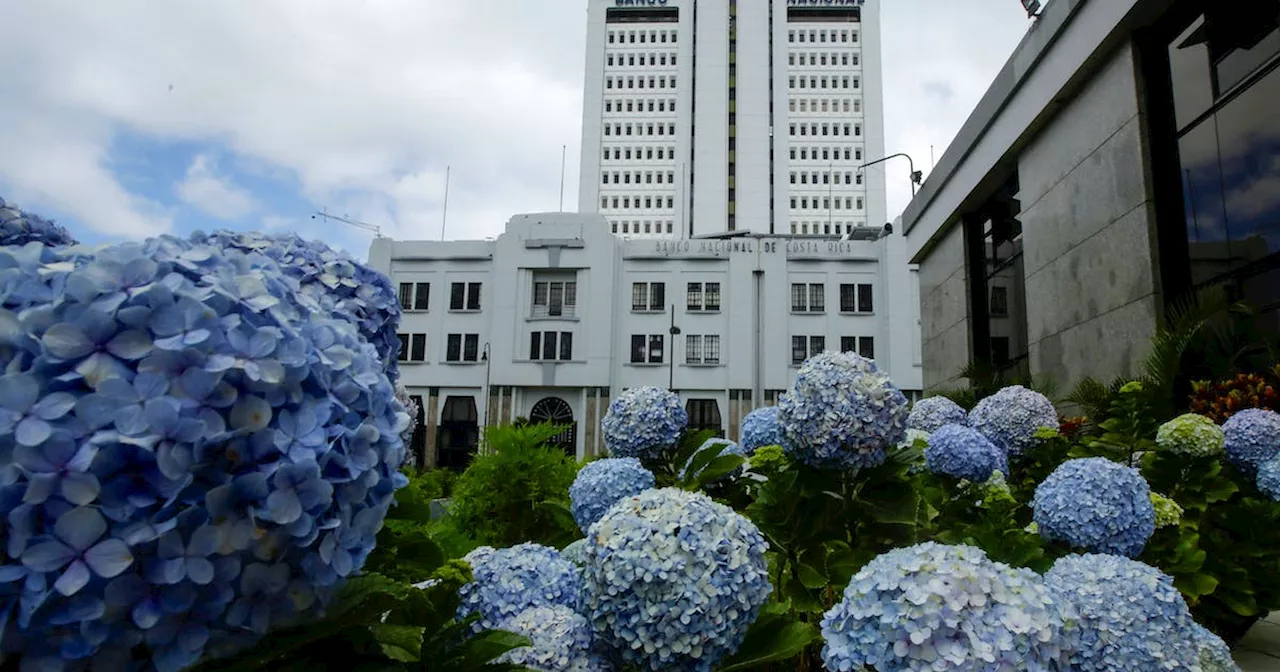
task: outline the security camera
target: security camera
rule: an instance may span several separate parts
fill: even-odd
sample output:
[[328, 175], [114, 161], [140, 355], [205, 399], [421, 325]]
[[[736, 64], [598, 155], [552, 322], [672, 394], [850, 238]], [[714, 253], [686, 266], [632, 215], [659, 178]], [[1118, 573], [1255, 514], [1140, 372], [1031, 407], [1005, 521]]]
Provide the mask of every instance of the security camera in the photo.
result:
[[1022, 6], [1026, 11], [1029, 19], [1037, 17], [1041, 9], [1041, 2], [1038, 0], [1022, 0]]
[[889, 234], [893, 233], [893, 227], [892, 223], [886, 223], [884, 226], [884, 233]]

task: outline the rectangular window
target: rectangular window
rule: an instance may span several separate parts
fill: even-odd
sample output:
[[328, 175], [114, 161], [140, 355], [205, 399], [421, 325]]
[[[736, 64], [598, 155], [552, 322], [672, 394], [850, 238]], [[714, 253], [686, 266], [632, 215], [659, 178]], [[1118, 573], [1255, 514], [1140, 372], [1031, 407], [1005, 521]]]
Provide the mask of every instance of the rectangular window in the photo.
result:
[[478, 361], [479, 355], [479, 343], [477, 334], [467, 334], [464, 339], [463, 356], [463, 360], [469, 362], [474, 362]]
[[808, 295], [806, 284], [794, 283], [791, 287], [791, 312], [806, 312]]
[[843, 353], [857, 353], [857, 337], [849, 336], [842, 336], [840, 342], [840, 351]]
[[649, 363], [663, 363], [664, 351], [664, 337], [661, 335], [651, 335], [649, 338]]
[[647, 337], [643, 335], [631, 335], [630, 363], [645, 363], [646, 359], [646, 341]]
[[544, 332], [543, 337], [543, 347], [542, 360], [555, 360], [558, 353], [558, 336], [557, 332]]
[[429, 283], [416, 283], [415, 296], [413, 306], [414, 310], [425, 311], [429, 309], [429, 291], [430, 287]]
[[809, 336], [809, 356], [812, 357], [822, 353], [825, 351], [825, 336]]
[[413, 294], [413, 283], [399, 283], [399, 297], [400, 305], [402, 310], [407, 310], [411, 309], [413, 302], [412, 296]]
[[840, 313], [850, 313], [857, 312], [857, 296], [856, 285], [852, 284], [840, 284]]
[[792, 364], [797, 366], [803, 363], [807, 357], [807, 352], [808, 340], [806, 336], [792, 336], [792, 354], [791, 358]]
[[480, 310], [481, 306], [480, 300], [481, 298], [481, 283], [467, 283], [467, 295], [466, 310]]
[[874, 313], [873, 292], [873, 288], [871, 284], [858, 284], [858, 312], [863, 313]]
[[529, 359], [535, 361], [540, 359], [541, 351], [542, 332], [535, 332], [531, 332], [530, 339]]
[[400, 333], [398, 336], [399, 342], [398, 361], [403, 362], [408, 361], [410, 336], [409, 334]]
[[859, 338], [859, 350], [858, 354], [868, 359], [875, 359], [874, 337], [864, 336]]
[[575, 316], [576, 300], [576, 281], [558, 280], [535, 280], [533, 286], [533, 294], [531, 312], [532, 317], [536, 318], [549, 317], [571, 317]]
[[464, 310], [466, 303], [466, 283], [455, 282], [451, 284], [450, 310]]
[[456, 362], [461, 361], [462, 339], [462, 334], [450, 334], [447, 336], [446, 351], [446, 361], [451, 362]]
[[665, 308], [665, 284], [656, 282], [652, 283], [638, 282], [633, 284], [632, 301], [632, 310], [637, 312], [644, 311], [659, 311]]
[[560, 354], [559, 360], [563, 361], [569, 361], [573, 359], [572, 354], [573, 336], [572, 332], [560, 332], [560, 342], [559, 346]]
[[825, 285], [819, 284], [809, 284], [809, 312], [825, 312]]
[[409, 361], [418, 362], [426, 362], [426, 349], [427, 339], [426, 334], [412, 334]]
[[994, 317], [998, 316], [1003, 317], [1008, 316], [1008, 288], [1001, 286], [992, 286], [990, 300], [990, 315]]
[[702, 336], [698, 335], [686, 335], [686, 364], [702, 364]]
[[720, 311], [720, 283], [705, 283], [704, 288], [704, 311]]
[[717, 335], [706, 335], [703, 340], [703, 364], [720, 364], [720, 337]]
[[687, 283], [687, 310], [692, 311], [701, 311], [703, 308], [703, 287], [702, 283]]

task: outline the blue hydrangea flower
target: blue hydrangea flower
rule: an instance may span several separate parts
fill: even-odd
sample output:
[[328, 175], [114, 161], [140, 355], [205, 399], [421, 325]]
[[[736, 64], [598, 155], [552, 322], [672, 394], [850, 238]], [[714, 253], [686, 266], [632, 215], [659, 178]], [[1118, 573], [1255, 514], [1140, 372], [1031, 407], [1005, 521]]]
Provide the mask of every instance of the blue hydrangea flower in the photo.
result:
[[978, 483], [987, 481], [994, 472], [1008, 473], [1007, 455], [975, 430], [958, 424], [947, 424], [931, 434], [925, 452], [926, 466], [931, 472], [944, 474]]
[[590, 462], [580, 470], [569, 490], [571, 512], [576, 522], [584, 532], [618, 501], [655, 486], [655, 477], [648, 469], [644, 468], [636, 458], [607, 458]]
[[1184, 414], [1161, 425], [1157, 431], [1156, 442], [1159, 449], [1173, 453], [1190, 456], [1210, 456], [1222, 454], [1224, 445], [1224, 431], [1209, 418], [1196, 414]]
[[1191, 623], [1191, 629], [1198, 647], [1197, 661], [1200, 666], [1200, 672], [1240, 672], [1240, 667], [1236, 664], [1229, 648], [1222, 639], [1199, 624]]
[[881, 672], [1007, 671], [1067, 671], [1062, 635], [1065, 615], [1034, 572], [991, 561], [981, 549], [969, 546], [947, 546], [930, 542], [911, 547], [895, 549], [876, 557], [854, 576], [844, 591], [842, 601], [825, 614], [820, 627], [826, 643], [821, 652], [826, 669], [836, 672], [858, 671], [870, 666]]
[[615, 504], [588, 532], [584, 571], [587, 615], [599, 636], [628, 662], [645, 669], [709, 672], [720, 660], [736, 651], [772, 590], [765, 558], [766, 541], [751, 521], [702, 494], [669, 488], [648, 490]]
[[643, 460], [656, 458], [661, 452], [677, 443], [688, 422], [687, 412], [681, 405], [678, 395], [656, 386], [627, 389], [611, 402], [607, 413], [601, 424], [606, 446], [613, 457], [633, 457]]
[[584, 564], [585, 560], [584, 554], [587, 542], [585, 538], [575, 540], [563, 548], [560, 552], [563, 557], [576, 565], [580, 566]]
[[1086, 554], [1067, 556], [1058, 560], [1043, 578], [1050, 594], [1073, 611], [1071, 655], [1072, 670], [1083, 672], [1116, 672], [1197, 669], [1201, 639], [1184, 600], [1169, 576], [1143, 563], [1114, 555]]
[[[688, 476], [688, 469], [697, 453], [715, 446], [723, 446], [717, 457], [728, 455], [735, 455], [746, 457], [745, 451], [737, 444], [729, 440], [714, 437], [705, 441], [686, 462], [681, 468], [678, 477], [682, 480]], [[744, 469], [740, 465], [738, 468], [720, 477], [716, 481], [732, 480], [740, 476]], [[698, 474], [703, 473], [700, 469]]]
[[1246, 473], [1254, 473], [1260, 465], [1274, 457], [1280, 450], [1280, 414], [1262, 409], [1246, 409], [1232, 415], [1223, 425], [1224, 445], [1227, 456], [1232, 463]]
[[852, 353], [824, 353], [808, 359], [801, 367], [791, 388], [779, 401], [778, 419], [787, 452], [801, 462], [818, 469], [848, 469], [877, 466], [885, 460], [887, 449], [900, 443], [905, 436], [908, 405], [906, 398], [873, 361]]
[[37, 215], [24, 212], [15, 205], [0, 198], [0, 246], [22, 246], [34, 241], [47, 246], [69, 246], [78, 244], [65, 228], [51, 221]]
[[501, 656], [496, 662], [522, 665], [540, 672], [606, 672], [612, 668], [592, 652], [593, 636], [591, 625], [583, 616], [564, 606], [530, 608], [504, 622], [501, 629], [528, 637], [533, 645], [515, 649]]
[[1261, 492], [1276, 501], [1280, 501], [1280, 454], [1262, 463], [1258, 470], [1256, 478], [1256, 485]]
[[742, 421], [739, 444], [748, 456], [753, 455], [758, 448], [771, 445], [781, 445], [782, 439], [781, 431], [778, 422], [778, 406], [765, 406], [751, 411]]
[[[356, 305], [309, 289], [276, 240], [252, 234], [197, 234], [186, 240], [169, 236], [97, 248], [34, 244], [0, 247], [0, 358], [7, 364], [0, 378], [0, 454], [11, 457], [0, 469], [0, 534], [6, 553], [0, 557], [0, 655], [21, 652], [26, 662], [43, 668], [139, 669], [146, 664], [167, 672], [250, 645], [267, 630], [317, 617], [343, 580], [364, 565], [397, 487], [404, 485], [402, 433], [408, 421], [381, 355], [362, 329]], [[383, 319], [398, 320], [398, 307], [382, 308], [376, 299], [390, 280], [369, 278], [369, 288], [351, 288], [351, 296], [365, 297]], [[308, 242], [306, 247], [323, 259], [334, 254]], [[139, 646], [149, 663], [133, 662]]]
[[967, 421], [967, 414], [963, 408], [947, 397], [935, 396], [916, 401], [912, 406], [907, 421], [908, 428], [931, 434], [945, 425], [965, 425]]
[[968, 415], [968, 424], [982, 433], [993, 443], [1011, 456], [1016, 456], [1037, 444], [1036, 432], [1042, 428], [1060, 429], [1057, 413], [1051, 401], [1043, 395], [1027, 388], [1015, 385], [1001, 389], [996, 393], [980, 401]]
[[1155, 529], [1155, 513], [1149, 486], [1138, 471], [1103, 458], [1083, 458], [1066, 461], [1052, 472], [1036, 489], [1032, 504], [1034, 511], [1033, 517], [1041, 535], [1047, 539], [1063, 541], [1074, 547], [1090, 551], [1135, 557], [1141, 553]]
[[532, 607], [564, 606], [574, 610], [579, 608], [582, 597], [582, 570], [566, 559], [555, 549], [532, 543], [525, 543], [501, 550], [482, 545], [462, 558], [471, 564], [473, 579], [459, 590], [461, 601], [456, 614], [460, 618], [477, 612], [481, 617], [472, 627], [475, 632], [499, 628], [502, 623]]

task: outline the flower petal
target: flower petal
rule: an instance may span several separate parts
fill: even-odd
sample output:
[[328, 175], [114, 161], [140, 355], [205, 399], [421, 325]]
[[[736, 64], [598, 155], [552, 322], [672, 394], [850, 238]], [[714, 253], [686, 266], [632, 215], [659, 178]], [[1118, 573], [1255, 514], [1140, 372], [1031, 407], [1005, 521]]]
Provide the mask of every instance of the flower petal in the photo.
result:
[[79, 507], [65, 513], [55, 523], [54, 534], [68, 546], [76, 551], [83, 551], [91, 547], [107, 531], [107, 524], [102, 515], [95, 509], [84, 507]]
[[8, 375], [0, 376], [0, 407], [19, 413], [24, 413], [35, 404], [39, 396], [40, 386], [36, 379], [28, 375], [10, 374]]
[[191, 581], [200, 585], [207, 585], [213, 581], [215, 573], [213, 564], [206, 558], [192, 557], [186, 559], [186, 572]]
[[61, 481], [61, 489], [63, 498], [74, 505], [83, 506], [93, 502], [98, 496], [100, 492], [100, 484], [95, 475], [89, 473], [71, 472], [64, 475]]
[[132, 361], [141, 359], [150, 353], [152, 349], [152, 341], [149, 335], [142, 329], [133, 329], [119, 333], [107, 344], [106, 348], [109, 353], [120, 359]]
[[27, 548], [22, 554], [23, 565], [36, 572], [51, 572], [62, 568], [76, 556], [76, 551], [60, 541], [48, 541]]
[[69, 597], [80, 591], [91, 580], [91, 573], [88, 566], [82, 560], [75, 560], [56, 581], [53, 587], [60, 594]]
[[134, 559], [127, 545], [119, 539], [109, 538], [94, 546], [84, 553], [84, 559], [96, 574], [104, 578], [112, 578], [122, 573], [133, 564]]
[[45, 396], [32, 406], [32, 414], [46, 421], [53, 421], [61, 418], [71, 411], [76, 402], [76, 397], [70, 393], [62, 392], [57, 392]]
[[32, 416], [28, 416], [18, 423], [15, 433], [15, 438], [20, 445], [32, 447], [40, 445], [52, 434], [52, 427], [45, 420]]
[[62, 360], [73, 360], [81, 358], [94, 351], [95, 345], [80, 328], [72, 324], [63, 322], [54, 325], [46, 331], [41, 340], [47, 352], [51, 355]]

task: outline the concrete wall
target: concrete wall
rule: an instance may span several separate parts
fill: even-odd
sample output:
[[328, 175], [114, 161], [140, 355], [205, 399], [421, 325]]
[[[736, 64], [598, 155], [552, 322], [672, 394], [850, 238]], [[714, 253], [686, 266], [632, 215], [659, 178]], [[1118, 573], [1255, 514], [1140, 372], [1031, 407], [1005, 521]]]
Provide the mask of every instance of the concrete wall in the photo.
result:
[[952, 228], [919, 266], [919, 291], [923, 386], [926, 393], [940, 389], [965, 385], [966, 381], [959, 378], [958, 374], [971, 358], [970, 321], [963, 227], [957, 226]]
[[1159, 299], [1154, 278], [1154, 212], [1145, 171], [1146, 160], [1138, 111], [1138, 85], [1132, 46], [1127, 44], [1118, 49], [1059, 115], [1021, 152], [1018, 163], [1021, 193], [1028, 334], [1031, 374], [1051, 379], [1064, 393], [1085, 375], [1106, 380], [1134, 373], [1154, 333]]

